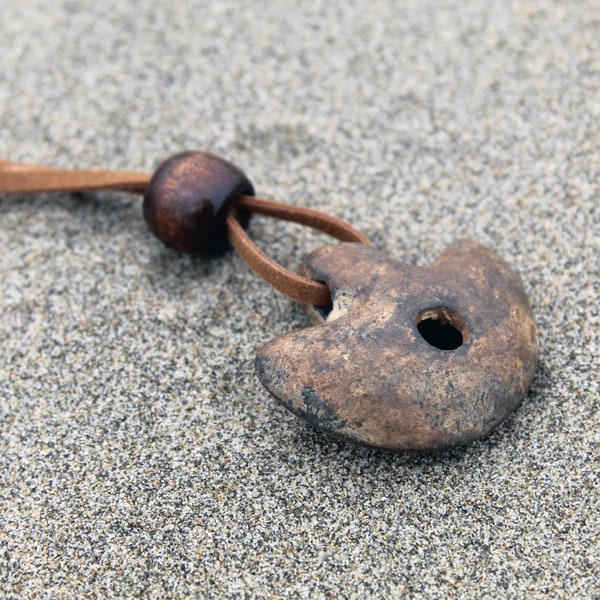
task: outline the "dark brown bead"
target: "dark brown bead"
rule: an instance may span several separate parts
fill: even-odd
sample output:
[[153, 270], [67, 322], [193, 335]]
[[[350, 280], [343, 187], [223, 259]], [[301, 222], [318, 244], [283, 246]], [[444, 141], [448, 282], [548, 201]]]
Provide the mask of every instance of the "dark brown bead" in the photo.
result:
[[[143, 206], [144, 217], [151, 231], [166, 245], [188, 254], [209, 256], [223, 252], [228, 246], [225, 219], [236, 198], [241, 195], [254, 195], [253, 185], [244, 173], [232, 164], [212, 154], [201, 152], [186, 152], [172, 157], [160, 165], [153, 175], [146, 189]], [[238, 211], [238, 216], [243, 226], [247, 225], [249, 214]]]

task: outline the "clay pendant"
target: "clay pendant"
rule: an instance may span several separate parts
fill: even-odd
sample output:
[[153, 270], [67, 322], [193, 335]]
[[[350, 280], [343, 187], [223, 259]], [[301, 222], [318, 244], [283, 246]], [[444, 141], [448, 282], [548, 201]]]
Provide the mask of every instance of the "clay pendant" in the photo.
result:
[[321, 247], [306, 258], [303, 268], [306, 275], [329, 286], [333, 299], [331, 311], [313, 310], [321, 324], [276, 338], [265, 345], [256, 356], [256, 370], [263, 385], [285, 407], [314, 426], [348, 441], [391, 450], [434, 450], [464, 445], [487, 434], [517, 407], [532, 381], [538, 358], [537, 333], [532, 311], [518, 276], [496, 253], [476, 242], [464, 241], [449, 247], [431, 266], [419, 267], [400, 263], [369, 247], [350, 243]]

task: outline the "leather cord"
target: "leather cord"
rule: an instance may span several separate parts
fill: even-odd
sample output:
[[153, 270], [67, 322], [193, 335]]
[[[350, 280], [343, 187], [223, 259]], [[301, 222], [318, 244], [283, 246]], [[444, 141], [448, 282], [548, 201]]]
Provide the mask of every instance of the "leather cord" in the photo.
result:
[[119, 171], [97, 170], [65, 170], [4, 160], [0, 160], [0, 193], [30, 193], [53, 192], [77, 192], [107, 190], [123, 191], [143, 194], [152, 175], [142, 173]]
[[[123, 171], [91, 170], [65, 170], [4, 160], [0, 160], [0, 193], [74, 192], [112, 190], [143, 194], [151, 178], [150, 174]], [[254, 272], [277, 290], [300, 302], [324, 307], [332, 302], [329, 288], [322, 283], [308, 279], [289, 271], [270, 258], [255, 245], [231, 212], [227, 217], [227, 232], [230, 243]], [[246, 211], [304, 225], [329, 235], [343, 242], [354, 242], [370, 245], [368, 239], [360, 232], [341, 219], [316, 210], [248, 196], [240, 196], [234, 205]]]
[[[290, 272], [264, 254], [252, 241], [235, 217], [230, 213], [227, 218], [228, 238], [231, 244], [253, 271], [277, 290], [302, 303], [323, 306], [331, 305], [331, 293], [326, 285]], [[240, 196], [236, 201], [236, 206], [246, 211], [300, 224], [327, 234], [343, 242], [354, 242], [370, 245], [368, 239], [360, 232], [341, 219], [316, 210], [257, 198], [250, 196]]]

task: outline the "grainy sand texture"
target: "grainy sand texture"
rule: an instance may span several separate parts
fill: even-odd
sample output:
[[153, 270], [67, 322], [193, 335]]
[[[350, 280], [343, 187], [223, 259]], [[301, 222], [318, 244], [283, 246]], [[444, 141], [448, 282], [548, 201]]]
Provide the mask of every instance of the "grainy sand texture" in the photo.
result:
[[[190, 258], [161, 246], [146, 230], [138, 197], [114, 192], [0, 196], [0, 596], [7, 598], [599, 598], [599, 442], [600, 86], [600, 5], [597, 1], [389, 0], [235, 2], [231, 0], [126, 2], [3, 1], [0, 20], [0, 158], [68, 168], [105, 168], [150, 171], [170, 155], [188, 149], [206, 150], [228, 158], [249, 174], [260, 196], [317, 208], [349, 221], [389, 255], [413, 264], [428, 264], [456, 239], [473, 238], [495, 249], [520, 274], [538, 323], [541, 353], [536, 379], [520, 407], [492, 435], [463, 449], [432, 455], [390, 454], [333, 441], [299, 421], [270, 398], [253, 373], [256, 349], [277, 335], [310, 325], [301, 307], [262, 283], [233, 252], [210, 262]], [[258, 217], [250, 225], [251, 236], [274, 258], [294, 270], [306, 253], [330, 240], [300, 227]]]

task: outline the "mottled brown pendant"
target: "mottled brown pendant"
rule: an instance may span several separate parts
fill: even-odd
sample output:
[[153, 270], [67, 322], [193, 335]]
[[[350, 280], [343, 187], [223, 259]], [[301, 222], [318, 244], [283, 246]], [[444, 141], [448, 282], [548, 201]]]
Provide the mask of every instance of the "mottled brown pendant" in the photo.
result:
[[496, 253], [475, 241], [462, 241], [447, 249], [431, 266], [419, 267], [400, 263], [369, 247], [355, 243], [321, 247], [306, 259], [302, 270], [313, 279], [325, 283], [331, 288], [333, 304], [329, 312], [319, 308], [311, 310], [321, 324], [276, 338], [265, 345], [256, 356], [256, 370], [263, 385], [283, 406], [319, 429], [349, 441], [389, 450], [436, 450], [464, 445], [487, 434], [518, 406], [531, 383], [538, 360], [537, 332], [530, 304], [518, 276]]

